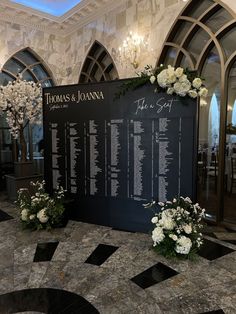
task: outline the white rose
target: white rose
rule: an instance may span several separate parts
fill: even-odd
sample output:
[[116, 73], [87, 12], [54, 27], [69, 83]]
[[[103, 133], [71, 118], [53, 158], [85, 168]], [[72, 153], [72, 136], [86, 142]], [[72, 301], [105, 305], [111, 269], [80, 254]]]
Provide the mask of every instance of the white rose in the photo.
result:
[[23, 209], [21, 212], [21, 220], [23, 221], [27, 221], [28, 219], [28, 209]]
[[47, 222], [49, 218], [46, 214], [46, 209], [44, 209], [40, 210], [37, 214], [37, 217], [41, 223], [45, 223]]
[[191, 238], [190, 240], [188, 237], [182, 236], [176, 241], [176, 245], [175, 250], [177, 253], [183, 254], [187, 254], [189, 253], [192, 246]]
[[185, 225], [184, 224], [183, 229], [186, 234], [191, 234], [192, 232], [192, 226], [190, 225]]
[[32, 220], [35, 218], [35, 214], [33, 214], [29, 216], [29, 219]]
[[174, 88], [170, 87], [167, 89], [167, 94], [172, 95], [174, 92]]
[[154, 242], [154, 246], [156, 246], [156, 244], [161, 242], [165, 237], [164, 232], [163, 234], [163, 229], [160, 227], [156, 227], [152, 232], [152, 238]]
[[152, 223], [155, 224], [158, 222], [158, 217], [156, 216], [154, 216], [151, 220]]
[[199, 89], [200, 88], [202, 84], [202, 80], [199, 78], [195, 78], [192, 83], [193, 87]]
[[204, 87], [205, 88], [200, 88], [199, 92], [198, 93], [200, 97], [206, 97], [208, 94], [208, 90]]
[[175, 70], [175, 74], [177, 78], [181, 77], [183, 74], [183, 68], [179, 67]]
[[192, 204], [192, 200], [188, 197], [185, 197], [184, 200], [185, 201], [191, 204]]
[[191, 98], [196, 98], [198, 96], [198, 92], [197, 94], [196, 90], [190, 90], [189, 89], [188, 94]]
[[150, 81], [153, 85], [154, 81], [155, 83], [156, 77], [152, 75], [150, 78]]
[[178, 237], [176, 235], [172, 234], [170, 234], [169, 237], [175, 241], [177, 241]]

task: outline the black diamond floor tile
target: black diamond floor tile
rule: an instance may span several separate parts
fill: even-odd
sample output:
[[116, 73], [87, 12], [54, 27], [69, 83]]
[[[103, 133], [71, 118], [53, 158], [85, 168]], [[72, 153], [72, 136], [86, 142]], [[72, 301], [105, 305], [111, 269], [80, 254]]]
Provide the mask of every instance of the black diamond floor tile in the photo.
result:
[[217, 243], [211, 241], [207, 239], [204, 239], [204, 242], [198, 254], [202, 257], [207, 259], [211, 261], [215, 259], [219, 258], [227, 254], [234, 252], [234, 250], [232, 249]]
[[57, 247], [59, 242], [47, 242], [43, 243], [38, 243], [36, 249], [35, 255], [34, 258], [34, 262], [38, 262], [49, 261], [51, 260], [55, 251]]
[[28, 312], [28, 311], [32, 312], [36, 311], [41, 313], [58, 314], [75, 314], [79, 313], [84, 314], [92, 314], [99, 313], [94, 306], [85, 299], [77, 294], [62, 290], [57, 289], [43, 288], [39, 288], [35, 289], [29, 289], [11, 292], [6, 294], [0, 295], [0, 313], [9, 313]]
[[236, 240], [222, 240], [225, 242], [236, 245]]
[[134, 233], [136, 232], [134, 231], [132, 231], [124, 229], [116, 228], [112, 228], [112, 230], [125, 232]]
[[148, 269], [132, 278], [131, 280], [139, 286], [144, 289], [149, 287], [155, 284], [163, 281], [169, 278], [178, 274], [178, 272], [159, 262], [155, 265], [149, 268]]
[[215, 310], [207, 312], [201, 313], [199, 314], [225, 314], [225, 312], [221, 309], [217, 310]]
[[103, 264], [119, 247], [110, 245], [101, 244], [100, 243], [87, 259], [85, 262], [86, 263], [87, 263], [99, 266]]
[[5, 212], [1, 210], [0, 211], [0, 223], [2, 221], [6, 221], [12, 219], [14, 218]]

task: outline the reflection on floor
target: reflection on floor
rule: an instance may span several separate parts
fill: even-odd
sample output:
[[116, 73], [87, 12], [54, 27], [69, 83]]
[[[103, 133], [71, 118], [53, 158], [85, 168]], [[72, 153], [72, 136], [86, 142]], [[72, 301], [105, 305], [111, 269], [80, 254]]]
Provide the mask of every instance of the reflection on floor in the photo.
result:
[[157, 254], [151, 249], [152, 242], [149, 234], [133, 233], [102, 226], [73, 221], [69, 221], [66, 227], [55, 229], [50, 232], [46, 231], [38, 231], [32, 232], [21, 229], [17, 212], [14, 206], [3, 199], [0, 203], [0, 210], [14, 218], [9, 220], [0, 217], [0, 314], [32, 311], [44, 313], [98, 313], [107, 314], [126, 313], [155, 314], [164, 313], [168, 314], [225, 313], [235, 313], [236, 303], [236, 245], [229, 242], [236, 240], [236, 233], [227, 232], [223, 227], [205, 227], [205, 246], [197, 262], [168, 260]]

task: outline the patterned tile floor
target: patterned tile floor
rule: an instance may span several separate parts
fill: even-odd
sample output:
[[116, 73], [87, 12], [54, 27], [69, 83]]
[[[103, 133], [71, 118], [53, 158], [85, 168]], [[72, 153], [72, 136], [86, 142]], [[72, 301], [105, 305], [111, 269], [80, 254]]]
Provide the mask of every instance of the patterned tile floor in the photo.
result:
[[73, 221], [69, 221], [65, 228], [56, 229], [49, 232], [45, 231], [33, 232], [21, 229], [16, 208], [1, 196], [0, 204], [0, 314], [11, 313], [53, 313], [57, 314], [94, 313], [110, 314], [127, 313], [154, 313], [183, 314], [202, 313], [236, 313], [236, 244], [236, 233], [230, 232], [220, 227], [205, 227], [206, 246], [204, 252], [197, 262], [168, 260], [150, 250], [152, 242], [150, 236], [146, 234], [126, 232], [112, 229], [108, 227]]

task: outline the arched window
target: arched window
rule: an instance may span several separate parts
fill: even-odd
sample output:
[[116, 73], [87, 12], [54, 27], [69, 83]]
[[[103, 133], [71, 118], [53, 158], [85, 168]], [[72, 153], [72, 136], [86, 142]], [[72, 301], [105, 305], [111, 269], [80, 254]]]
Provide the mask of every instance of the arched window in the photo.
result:
[[[4, 64], [0, 73], [0, 85], [6, 86], [9, 81], [14, 81], [19, 73], [23, 78], [28, 81], [32, 81], [41, 83], [42, 87], [49, 87], [55, 85], [53, 80], [52, 75], [45, 65], [35, 53], [29, 48], [26, 48], [21, 50], [16, 53]], [[11, 171], [12, 155], [11, 148], [12, 150], [12, 142], [9, 130], [4, 118], [0, 116], [0, 152], [1, 150], [0, 159], [0, 172], [5, 173], [7, 168], [9, 167], [9, 171]], [[37, 156], [38, 152], [38, 143], [42, 140], [43, 134], [43, 129], [42, 125], [33, 125], [31, 130], [26, 130], [26, 139], [28, 139], [28, 143], [32, 142], [31, 153]], [[31, 136], [32, 140], [33, 141], [29, 141], [29, 136]]]
[[102, 45], [98, 42], [96, 40], [90, 49], [83, 65], [81, 73], [79, 79], [79, 83], [94, 82], [106, 81], [118, 79], [118, 73], [116, 69], [115, 65], [110, 55], [103, 45], [102, 47]]
[[[227, 191], [228, 190], [227, 183], [231, 174], [227, 173], [226, 146], [226, 125], [231, 122], [232, 116], [227, 113], [227, 108], [230, 104], [231, 108], [235, 102], [236, 90], [235, 84], [236, 80], [236, 14], [227, 7], [224, 3], [219, 0], [192, 0], [184, 8], [174, 24], [168, 35], [157, 64], [170, 64], [176, 67], [178, 66], [187, 67], [198, 72], [205, 80], [205, 84], [209, 91], [205, 106], [200, 106], [199, 119], [199, 148], [202, 149], [204, 154], [211, 158], [212, 146], [217, 145], [216, 149], [218, 153], [217, 168], [215, 181], [218, 184], [212, 184], [211, 178], [204, 177], [206, 171], [198, 172], [202, 174], [203, 178], [198, 179], [198, 200], [206, 209], [209, 217], [218, 221], [216, 222], [229, 220], [236, 223], [236, 216], [233, 211], [232, 202], [228, 200]], [[205, 165], [210, 165], [212, 160], [208, 159]], [[224, 210], [222, 205], [224, 203]]]
[[0, 85], [6, 85], [10, 81], [15, 80], [17, 75], [21, 74], [24, 80], [29, 81], [40, 82], [43, 87], [49, 87], [54, 85], [51, 73], [47, 70], [45, 66], [31, 49], [27, 48], [19, 51], [10, 58], [4, 65], [0, 74]]

